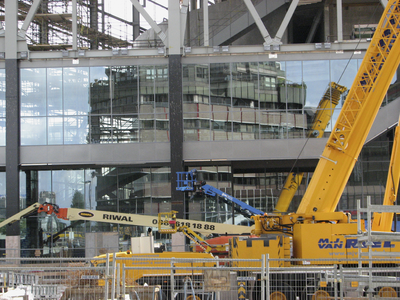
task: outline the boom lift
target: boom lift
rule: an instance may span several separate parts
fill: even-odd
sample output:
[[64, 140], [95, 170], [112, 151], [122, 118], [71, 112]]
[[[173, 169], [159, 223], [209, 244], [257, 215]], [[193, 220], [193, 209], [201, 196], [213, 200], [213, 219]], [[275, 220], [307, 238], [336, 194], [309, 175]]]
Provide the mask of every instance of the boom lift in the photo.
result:
[[183, 225], [179, 223], [176, 218], [177, 211], [167, 212], [159, 213], [158, 218], [158, 232], [162, 234], [173, 234], [179, 232], [181, 232], [192, 241], [201, 248], [204, 253], [220, 253], [226, 251], [226, 247], [223, 245], [210, 244], [192, 229], [186, 225]]
[[[341, 96], [347, 89], [347, 88], [334, 82], [331, 82], [319, 103], [316, 113], [315, 113], [311, 128], [308, 134], [308, 138], [322, 138], [327, 125], [331, 119], [334, 109], [338, 105]], [[274, 213], [286, 213], [291, 202], [302, 180], [304, 173], [302, 172], [290, 172], [287, 178], [276, 205], [274, 209]]]
[[236, 204], [235, 209], [245, 216], [250, 217], [254, 215], [264, 215], [264, 212], [251, 206], [244, 202], [232, 196], [225, 193], [218, 189], [207, 184], [203, 181], [197, 181], [197, 170], [193, 169], [192, 171], [186, 172], [177, 172], [177, 190], [184, 192], [203, 193], [210, 196], [214, 197], [218, 195], [226, 202], [229, 204]]
[[[57, 218], [69, 221], [89, 221], [120, 224], [125, 225], [132, 225], [148, 227], [158, 227], [158, 217], [143, 215], [104, 211], [80, 209], [76, 208], [59, 208], [59, 205], [48, 203], [35, 203], [17, 214], [7, 219], [0, 223], [0, 228], [8, 224], [11, 224], [23, 218], [36, 213], [49, 215], [54, 214]], [[216, 234], [249, 234], [252, 228], [247, 226], [234, 225], [200, 221], [196, 221], [183, 219], [176, 219], [176, 222], [190, 228], [194, 228], [198, 232], [205, 235]]]

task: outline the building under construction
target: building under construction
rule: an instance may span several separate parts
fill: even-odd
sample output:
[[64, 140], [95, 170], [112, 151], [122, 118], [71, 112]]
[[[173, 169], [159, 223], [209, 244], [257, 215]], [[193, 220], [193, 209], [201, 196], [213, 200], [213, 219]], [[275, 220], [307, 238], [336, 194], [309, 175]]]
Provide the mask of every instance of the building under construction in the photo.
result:
[[[232, 224], [246, 224], [247, 220], [228, 203], [218, 198], [204, 195], [190, 198], [176, 189], [177, 173], [197, 168], [198, 178], [262, 211], [274, 211], [288, 174], [294, 171], [305, 174], [288, 210], [295, 210], [306, 188], [341, 108], [347, 92], [329, 109], [332, 117], [320, 138], [310, 138], [310, 132], [319, 103], [331, 82], [350, 88], [387, 1], [369, 0], [319, 0], [171, 1], [166, 2], [126, 0], [123, 17], [109, 11], [112, 4], [105, 0], [1, 0], [0, 8], [0, 218], [8, 218], [33, 203], [51, 202], [60, 206], [156, 216], [160, 212], [176, 210], [180, 218]], [[394, 127], [397, 123], [399, 109], [397, 76], [395, 76], [337, 208], [349, 212], [356, 210], [356, 200], [370, 196], [374, 204], [382, 203], [392, 146]], [[1, 248], [21, 250], [24, 256], [33, 256], [36, 250], [45, 247], [50, 254], [66, 247], [75, 250], [71, 255], [81, 255], [84, 248], [103, 247], [100, 241], [85, 246], [85, 234], [89, 232], [118, 232], [121, 246], [128, 245], [131, 238], [147, 231], [146, 227], [92, 222], [73, 224], [49, 217], [45, 218], [30, 217], [3, 229]], [[43, 245], [42, 234], [58, 232], [68, 226], [74, 237], [61, 239], [56, 247]], [[157, 23], [148, 11], [150, 4], [164, 10], [166, 18]], [[168, 242], [154, 230], [157, 242]]]

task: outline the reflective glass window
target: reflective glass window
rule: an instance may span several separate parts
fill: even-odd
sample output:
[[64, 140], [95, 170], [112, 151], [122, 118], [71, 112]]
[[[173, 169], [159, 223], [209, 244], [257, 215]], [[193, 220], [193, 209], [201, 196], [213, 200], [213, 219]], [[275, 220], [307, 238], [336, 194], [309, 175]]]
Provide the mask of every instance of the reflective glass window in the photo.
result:
[[232, 135], [232, 120], [231, 107], [222, 106], [219, 111], [216, 111], [215, 107], [214, 106], [214, 111], [212, 113], [211, 126], [212, 130], [212, 134], [211, 139], [214, 140], [232, 140], [233, 136]]
[[210, 112], [206, 113], [199, 114], [195, 113], [184, 113], [183, 116], [184, 138], [184, 141], [210, 141]]
[[286, 110], [273, 110], [269, 111], [260, 111], [260, 139], [282, 139], [287, 138], [287, 134], [288, 128], [286, 121], [287, 121]]
[[46, 117], [21, 117], [21, 145], [46, 145], [47, 143], [46, 121]]
[[153, 107], [154, 107], [155, 91], [155, 70], [154, 66], [139, 66], [139, 86], [140, 96], [139, 94], [140, 100], [140, 113], [144, 112], [145, 113], [149, 113], [154, 112]]
[[47, 71], [47, 114], [50, 116], [63, 116], [63, 87], [62, 72], [62, 68], [48, 68]]
[[0, 172], [0, 217], [1, 219], [5, 219], [6, 217], [6, 210], [5, 212], [6, 204], [6, 176], [5, 172]]
[[156, 111], [157, 113], [162, 112], [166, 112], [167, 114], [169, 110], [168, 91], [168, 66], [166, 65], [156, 65], [155, 68], [155, 106], [157, 107]]
[[47, 123], [48, 129], [48, 144], [51, 145], [58, 145], [63, 144], [63, 117], [48, 117], [48, 125]]
[[232, 63], [232, 86], [231, 90], [232, 94], [232, 106], [251, 108], [258, 108], [258, 63], [240, 62], [242, 63]]
[[112, 134], [111, 115], [91, 115], [90, 118], [90, 133], [91, 139], [90, 143], [112, 143]]
[[97, 114], [110, 113], [111, 111], [110, 86], [109, 77], [111, 72], [109, 67], [90, 67], [90, 105], [91, 113]]
[[154, 116], [153, 114], [147, 115], [142, 114], [140, 115], [139, 116], [140, 136], [139, 141], [142, 142], [154, 142], [155, 140], [155, 131], [154, 133], [155, 123]]
[[114, 142], [119, 143], [131, 143], [139, 141], [139, 122], [138, 115], [136, 114], [134, 115], [114, 115], [112, 121], [113, 127], [112, 125], [113, 131], [113, 138]]
[[87, 144], [89, 139], [88, 134], [88, 116], [64, 116], [64, 144]]
[[288, 134], [288, 138], [305, 138], [304, 133], [308, 132], [308, 122], [307, 117], [308, 117], [307, 113], [302, 113], [298, 111], [300, 110], [287, 110], [286, 114], [282, 115], [283, 119], [283, 125], [284, 123], [287, 127]]
[[330, 82], [330, 66], [328, 60], [317, 60], [315, 61], [304, 61], [303, 66], [304, 80], [306, 92], [306, 100], [305, 105], [309, 107], [317, 107], [327, 88]]
[[89, 111], [89, 67], [70, 67], [68, 68], [63, 68], [63, 86], [64, 108], [64, 115], [87, 115]]
[[112, 110], [113, 114], [128, 113], [138, 113], [138, 70], [137, 66], [113, 66], [112, 69]]
[[[201, 109], [203, 110], [210, 109], [208, 105], [210, 103], [209, 94], [209, 65], [205, 64], [187, 64], [183, 66], [183, 81], [182, 85], [183, 93], [183, 103], [194, 103], [205, 106]], [[195, 112], [192, 110], [196, 107], [194, 105], [190, 106], [184, 105], [183, 112]]]
[[326, 132], [331, 132], [333, 127], [336, 122], [338, 116], [342, 107], [346, 96], [352, 85], [358, 70], [357, 59], [350, 60], [338, 60], [330, 61], [331, 81], [339, 84], [348, 90], [342, 94], [339, 102], [334, 109], [333, 115], [330, 124], [326, 127]]
[[259, 77], [258, 96], [259, 94], [260, 108], [263, 109], [276, 109], [280, 108], [279, 103], [282, 103], [286, 101], [286, 96], [284, 86], [286, 76], [284, 70], [284, 63], [273, 61], [267, 61], [265, 62], [259, 62], [258, 67]]
[[[193, 195], [188, 203], [187, 213], [185, 213], [185, 217], [191, 220], [199, 220], [213, 222], [232, 224], [232, 209], [230, 205], [222, 201], [220, 197], [213, 197], [197, 193]], [[232, 196], [232, 182], [231, 178], [230, 167], [224, 166], [201, 166], [197, 171], [197, 180], [206, 182], [210, 185]]]
[[233, 131], [233, 140], [250, 140], [259, 139], [259, 110], [253, 110], [242, 108], [233, 107], [231, 115], [232, 115]]
[[156, 114], [155, 117], [155, 122], [156, 136], [155, 140], [158, 142], [169, 142], [169, 136], [170, 138], [169, 131], [169, 118], [168, 114]]
[[[303, 68], [306, 100], [305, 105], [307, 108], [307, 112], [310, 118], [308, 119], [310, 120], [309, 125], [312, 126], [315, 121], [318, 121], [314, 118], [314, 114], [317, 109], [327, 90], [331, 81], [330, 70], [330, 65], [328, 60], [318, 60], [314, 61], [303, 61]], [[333, 115], [334, 110], [333, 104], [331, 100], [329, 105], [325, 108], [329, 110], [328, 114]], [[330, 131], [331, 126], [331, 122], [327, 122], [329, 123], [325, 124], [326, 130]], [[309, 131], [307, 129], [307, 134]]]
[[300, 61], [290, 61], [286, 63], [286, 70], [285, 68], [286, 76], [285, 90], [286, 98], [286, 108], [284, 105], [283, 101], [281, 101], [279, 109], [285, 109], [283, 108], [292, 109], [299, 109], [301, 110], [304, 106], [304, 90], [305, 88], [303, 76], [303, 63]]
[[21, 108], [21, 116], [45, 116], [46, 114], [46, 68], [34, 68], [32, 69], [21, 69], [20, 74]]
[[[171, 202], [165, 200], [171, 198], [171, 180], [170, 175], [171, 171], [169, 167], [162, 167], [158, 168], [152, 168], [151, 171], [152, 176], [151, 181], [152, 182], [151, 186], [152, 202], [159, 204], [159, 212], [164, 211], [162, 212], [171, 211]], [[164, 206], [164, 210], [162, 210]]]
[[0, 146], [5, 146], [6, 144], [6, 118], [0, 118]]
[[231, 80], [230, 63], [210, 63], [210, 88], [211, 104], [220, 105], [224, 105], [231, 106]]

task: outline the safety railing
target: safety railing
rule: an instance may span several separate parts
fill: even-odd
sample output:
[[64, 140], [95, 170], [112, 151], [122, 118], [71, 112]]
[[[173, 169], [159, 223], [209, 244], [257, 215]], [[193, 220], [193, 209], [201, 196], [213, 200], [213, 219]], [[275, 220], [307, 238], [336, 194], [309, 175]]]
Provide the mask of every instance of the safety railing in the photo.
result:
[[[270, 259], [265, 255], [260, 259], [228, 259], [206, 258], [199, 259], [185, 258], [161, 258], [155, 253], [146, 257], [120, 258], [112, 254], [108, 255], [106, 260], [92, 259], [49, 259], [37, 258], [1, 259], [0, 280], [0, 299], [14, 297], [18, 295], [25, 299], [90, 299], [173, 300], [215, 300], [247, 299], [251, 300], [280, 299], [284, 300], [347, 299], [366, 299], [381, 298], [400, 299], [400, 258], [375, 258], [371, 262], [367, 258], [353, 259], [306, 260], [288, 260], [283, 264], [276, 259]], [[285, 267], [275, 267], [279, 265], [285, 265]]]

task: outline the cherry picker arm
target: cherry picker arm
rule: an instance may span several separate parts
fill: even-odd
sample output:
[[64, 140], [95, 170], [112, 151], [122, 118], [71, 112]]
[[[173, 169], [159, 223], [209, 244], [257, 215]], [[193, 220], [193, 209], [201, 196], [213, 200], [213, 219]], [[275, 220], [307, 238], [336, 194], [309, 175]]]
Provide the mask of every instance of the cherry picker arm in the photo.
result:
[[192, 241], [196, 244], [206, 253], [211, 253], [212, 250], [221, 251], [226, 251], [226, 250], [224, 245], [215, 245], [210, 244], [205, 240], [198, 234], [189, 227], [177, 221], [176, 216], [177, 211], [173, 211], [169, 212], [165, 212], [159, 213], [158, 218], [158, 232], [162, 234], [173, 234], [179, 232], [181, 232]]
[[[153, 216], [134, 214], [114, 212], [109, 211], [89, 210], [74, 208], [59, 208], [59, 205], [48, 203], [41, 204], [39, 203], [35, 203], [17, 214], [7, 219], [0, 223], [0, 228], [8, 224], [18, 221], [23, 218], [36, 213], [49, 215], [54, 214], [59, 219], [71, 221], [89, 221], [111, 223], [149, 227], [158, 227], [158, 218]], [[202, 234], [208, 235], [213, 234], [247, 234], [251, 232], [252, 227], [236, 225], [216, 223], [212, 222], [198, 221], [182, 219], [176, 219], [182, 224]]]
[[264, 212], [251, 206], [244, 202], [232, 196], [227, 194], [216, 188], [209, 185], [204, 182], [198, 181], [196, 180], [197, 170], [193, 169], [192, 171], [186, 172], [177, 172], [177, 190], [185, 192], [200, 192], [213, 197], [218, 195], [223, 199], [230, 204], [234, 203], [238, 205], [238, 211], [248, 218], [254, 215], [264, 215]]

